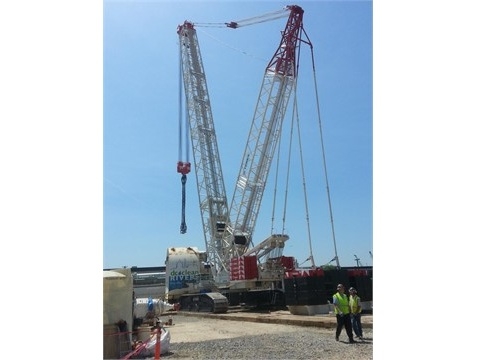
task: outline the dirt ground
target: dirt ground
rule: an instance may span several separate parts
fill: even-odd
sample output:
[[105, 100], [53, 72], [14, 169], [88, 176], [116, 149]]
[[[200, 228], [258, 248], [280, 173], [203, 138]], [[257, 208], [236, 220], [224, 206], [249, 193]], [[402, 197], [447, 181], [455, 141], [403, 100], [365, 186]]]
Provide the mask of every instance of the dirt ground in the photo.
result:
[[335, 341], [335, 328], [318, 327], [219, 319], [207, 317], [184, 316], [179, 314], [172, 317], [173, 324], [165, 327], [171, 334], [170, 352], [162, 357], [172, 359], [284, 359], [324, 359], [335, 360], [344, 359], [369, 360], [373, 357], [372, 328], [364, 329], [364, 340], [354, 344], [349, 344], [344, 329], [340, 337], [340, 341]]

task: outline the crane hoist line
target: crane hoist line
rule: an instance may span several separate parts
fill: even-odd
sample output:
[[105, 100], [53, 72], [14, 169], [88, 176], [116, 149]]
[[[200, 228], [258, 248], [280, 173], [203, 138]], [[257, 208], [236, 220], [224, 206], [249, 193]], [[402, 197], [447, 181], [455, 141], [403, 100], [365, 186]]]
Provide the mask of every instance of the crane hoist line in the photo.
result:
[[[282, 291], [281, 281], [284, 277], [286, 265], [282, 251], [289, 236], [285, 234], [273, 234], [254, 247], [252, 238], [271, 164], [273, 160], [291, 93], [296, 89], [298, 62], [300, 43], [306, 43], [312, 48], [311, 42], [302, 39], [303, 29], [303, 9], [296, 5], [290, 5], [279, 11], [243, 20], [214, 25], [233, 29], [289, 16], [282, 34], [280, 44], [266, 67], [242, 161], [237, 178], [231, 204], [228, 203], [207, 84], [195, 26], [214, 26], [186, 21], [177, 28], [180, 52], [180, 96], [183, 88], [185, 100], [185, 128], [190, 130], [183, 132], [182, 111], [183, 106], [180, 100], [180, 148], [176, 171], [182, 175], [182, 220], [180, 232], [186, 232], [185, 211], [185, 192], [186, 176], [191, 170], [190, 162], [182, 157], [183, 139], [187, 147], [191, 144], [206, 251], [205, 255], [194, 248], [169, 248], [167, 255], [167, 276], [166, 295], [169, 302], [179, 299], [182, 307], [199, 309], [203, 311], [223, 311], [224, 298], [221, 294], [241, 293], [245, 296], [257, 296], [260, 301], [273, 302]], [[169, 275], [175, 282], [168, 283]], [[244, 268], [250, 269], [246, 274]]]
[[[185, 127], [186, 134], [187, 135], [183, 136], [182, 111], [182, 94], [181, 77], [180, 75], [179, 97], [180, 108], [179, 115], [179, 144], [178, 153], [177, 172], [181, 174], [182, 194], [182, 213], [181, 218], [180, 233], [184, 235], [187, 231], [187, 228], [185, 216], [186, 206], [186, 189], [187, 175], [191, 170], [191, 164], [189, 161], [189, 143], [188, 128], [187, 123]], [[185, 161], [181, 160], [183, 159], [182, 150], [183, 152], [183, 138], [185, 139], [185, 149], [186, 157]], [[180, 73], [181, 75], [181, 62], [180, 64]]]

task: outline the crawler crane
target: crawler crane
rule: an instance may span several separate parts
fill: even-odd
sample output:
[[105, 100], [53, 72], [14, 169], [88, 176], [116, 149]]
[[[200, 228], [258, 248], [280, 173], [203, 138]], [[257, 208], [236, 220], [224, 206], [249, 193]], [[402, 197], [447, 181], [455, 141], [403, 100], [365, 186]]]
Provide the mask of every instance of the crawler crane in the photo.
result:
[[[190, 133], [200, 208], [207, 254], [199, 252], [196, 248], [169, 248], [167, 255], [167, 284], [166, 289], [168, 301], [179, 301], [182, 308], [216, 312], [226, 311], [223, 305], [227, 297], [230, 304], [244, 302], [259, 305], [281, 302], [282, 283], [285, 267], [291, 267], [292, 261], [282, 255], [284, 244], [290, 237], [285, 234], [273, 234], [255, 246], [252, 239], [272, 160], [274, 156], [290, 97], [296, 86], [297, 74], [297, 49], [301, 42], [311, 43], [300, 38], [303, 32], [303, 8], [292, 4], [281, 11], [241, 21], [226, 23], [221, 25], [234, 29], [244, 26], [288, 16], [287, 22], [282, 34], [280, 44], [266, 67], [240, 169], [236, 182], [231, 205], [228, 206], [206, 79], [194, 23], [186, 21], [178, 27], [182, 79], [186, 102], [186, 115]], [[183, 194], [182, 232], [186, 231], [184, 216], [184, 187], [190, 164], [180, 158], [176, 170], [182, 174]], [[169, 280], [174, 279], [177, 285], [168, 284]]]

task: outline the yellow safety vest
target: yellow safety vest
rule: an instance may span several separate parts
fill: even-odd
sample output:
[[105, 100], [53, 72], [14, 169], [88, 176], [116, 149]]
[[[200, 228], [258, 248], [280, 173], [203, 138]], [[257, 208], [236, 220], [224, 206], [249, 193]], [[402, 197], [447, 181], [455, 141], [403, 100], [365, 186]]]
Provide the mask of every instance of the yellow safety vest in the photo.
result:
[[[344, 314], [349, 314], [350, 312], [349, 307], [349, 303], [347, 295], [344, 294], [342, 295], [338, 292], [332, 296], [338, 300], [338, 306], [340, 311]], [[334, 310], [336, 315], [337, 313], [338, 315], [338, 310], [335, 306]]]
[[350, 307], [353, 314], [357, 314], [361, 313], [361, 308], [359, 302], [360, 302], [360, 298], [356, 295], [350, 295], [349, 302]]

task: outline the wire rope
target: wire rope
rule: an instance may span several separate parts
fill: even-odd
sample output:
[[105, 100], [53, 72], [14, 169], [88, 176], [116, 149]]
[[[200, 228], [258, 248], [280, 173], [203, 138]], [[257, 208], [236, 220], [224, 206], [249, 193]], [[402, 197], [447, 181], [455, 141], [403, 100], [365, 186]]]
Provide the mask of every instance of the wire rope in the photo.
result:
[[182, 139], [182, 120], [183, 116], [182, 111], [183, 108], [182, 101], [183, 96], [182, 91], [182, 70], [181, 47], [181, 42], [179, 45], [179, 59], [178, 64], [179, 62], [178, 79], [178, 97], [179, 107], [178, 112], [179, 116], [178, 121], [178, 134], [179, 138], [178, 157], [178, 161], [182, 161], [182, 146], [183, 148]]
[[262, 62], [267, 62], [267, 59], [262, 58], [252, 54], [246, 51], [239, 48], [233, 46], [215, 37], [211, 34], [201, 29], [198, 29], [198, 31], [205, 35], [209, 37], [213, 40], [225, 47], [230, 49], [241, 54]]
[[280, 132], [280, 135], [278, 141], [278, 152], [276, 158], [275, 183], [273, 193], [273, 204], [272, 208], [271, 229], [271, 236], [274, 232], [275, 214], [276, 202], [277, 190], [278, 186], [279, 170], [280, 153], [281, 145], [281, 141], [282, 137]]
[[322, 124], [320, 113], [318, 89], [316, 77], [316, 72], [314, 59], [314, 55], [312, 46], [310, 46], [312, 62], [313, 77], [315, 90], [316, 106], [318, 121], [319, 130], [322, 155], [323, 165], [327, 195], [332, 235], [334, 247], [336, 265], [338, 269], [340, 268], [339, 259], [337, 254], [337, 250], [335, 233], [333, 215], [329, 183], [327, 170], [326, 159], [323, 137]]
[[302, 143], [300, 128], [300, 121], [299, 119], [296, 93], [295, 92], [294, 103], [294, 110], [296, 113], [296, 122], [297, 128], [300, 159], [302, 178], [303, 190], [305, 209], [305, 214], [307, 227], [309, 250], [310, 248], [310, 255], [307, 260], [311, 260], [312, 267], [315, 267], [312, 245], [311, 232], [309, 210], [306, 180], [305, 171], [304, 160], [303, 156]]
[[[305, 33], [303, 27], [300, 36], [300, 45], [298, 49], [298, 60], [296, 66], [296, 74], [298, 74], [294, 86], [293, 100], [292, 127], [293, 128], [294, 119], [296, 119], [297, 133], [300, 162], [302, 179], [305, 214], [306, 225], [308, 237], [308, 241], [310, 254], [306, 261], [310, 260], [313, 268], [315, 268], [315, 264], [314, 259], [312, 246], [311, 229], [309, 210], [307, 191], [306, 179], [305, 172], [304, 159], [302, 145], [302, 141], [300, 127], [300, 120], [298, 111], [297, 94], [297, 85], [299, 74], [299, 69], [301, 53], [301, 45], [303, 42], [301, 38], [302, 34]], [[311, 43], [308, 37], [308, 41], [304, 41], [304, 42], [308, 44], [312, 47]]]
[[284, 7], [283, 9], [261, 15], [255, 16], [253, 17], [227, 23], [205, 23], [191, 22], [197, 27], [218, 27], [222, 28], [224, 27], [235, 28], [247, 26], [277, 19], [288, 16], [290, 8]]
[[[288, 199], [289, 183], [291, 163], [292, 143], [293, 132], [294, 126], [293, 127], [294, 121], [294, 107], [293, 110], [289, 135], [288, 156], [287, 162], [286, 175], [286, 179], [283, 210], [282, 227], [282, 234], [286, 233], [285, 232], [285, 227], [287, 208]], [[296, 92], [296, 89], [294, 89], [294, 92]]]
[[[183, 77], [182, 65], [181, 42], [179, 44], [179, 77], [178, 75], [179, 83], [178, 95], [179, 99], [179, 119], [178, 123], [179, 129], [179, 137], [178, 162], [183, 162], [183, 156], [182, 152], [183, 148], [183, 105], [182, 101], [183, 97], [182, 77]], [[186, 218], [185, 214], [186, 212], [186, 187], [187, 177], [185, 173], [182, 173], [181, 181], [182, 187], [182, 201], [181, 216], [180, 233], [184, 235], [187, 231]], [[189, 136], [187, 120], [185, 118], [185, 142], [186, 162], [189, 163], [189, 143], [188, 136]], [[187, 110], [185, 114], [188, 114]]]

